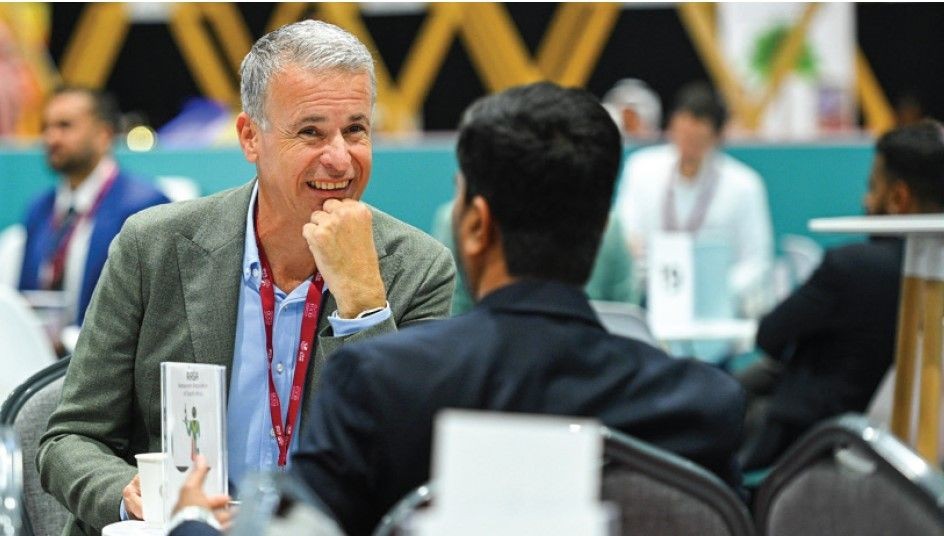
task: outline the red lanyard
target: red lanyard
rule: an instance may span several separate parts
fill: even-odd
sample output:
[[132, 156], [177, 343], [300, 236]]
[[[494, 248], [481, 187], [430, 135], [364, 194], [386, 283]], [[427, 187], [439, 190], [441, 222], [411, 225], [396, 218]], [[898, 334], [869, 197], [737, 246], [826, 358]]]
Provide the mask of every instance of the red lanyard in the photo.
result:
[[[53, 255], [51, 265], [51, 270], [46, 272], [47, 281], [45, 287], [50, 287], [63, 278], [65, 270], [66, 256], [72, 238], [80, 222], [85, 219], [89, 220], [93, 218], [116, 179], [118, 174], [118, 170], [116, 166], [110, 175], [100, 189], [93, 203], [88, 211], [75, 217], [70, 226], [60, 240]], [[65, 222], [54, 216], [54, 228], [65, 223]]]
[[272, 363], [274, 355], [272, 339], [274, 319], [275, 296], [270, 267], [256, 229], [256, 241], [261, 267], [261, 276], [260, 293], [266, 337], [266, 347], [268, 366], [268, 388], [271, 419], [279, 450], [278, 466], [282, 467], [286, 465], [288, 451], [297, 421], [309, 360], [315, 345], [314, 338], [320, 311], [324, 282], [320, 274], [316, 273], [307, 293], [301, 326], [301, 330], [286, 422], [284, 428], [281, 416], [281, 405], [272, 374]]

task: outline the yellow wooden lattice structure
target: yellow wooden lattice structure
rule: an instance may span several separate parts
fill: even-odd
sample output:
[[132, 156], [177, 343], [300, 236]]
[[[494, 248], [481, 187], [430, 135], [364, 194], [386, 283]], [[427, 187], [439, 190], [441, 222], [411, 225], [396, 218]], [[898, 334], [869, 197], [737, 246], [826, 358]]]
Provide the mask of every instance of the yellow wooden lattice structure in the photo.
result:
[[[361, 15], [361, 5], [354, 3], [279, 3], [270, 16], [266, 31], [309, 17], [332, 22], [352, 32], [370, 49], [376, 61], [379, 131], [396, 132], [414, 128], [417, 117], [453, 42], [458, 39], [467, 51], [475, 70], [487, 91], [498, 91], [511, 86], [547, 79], [566, 86], [584, 86], [593, 72], [623, 8], [619, 3], [559, 3], [533, 58], [503, 3], [431, 3], [426, 6], [426, 14], [397, 77], [389, 71]], [[170, 5], [167, 24], [194, 80], [204, 95], [234, 107], [239, 105], [238, 66], [254, 40], [234, 3], [179, 3]], [[132, 23], [127, 3], [91, 3], [84, 8], [62, 56], [59, 72], [36, 43], [48, 42], [48, 5], [43, 23], [32, 25], [32, 35], [16, 37], [44, 92], [60, 81], [94, 87], [105, 86]], [[715, 27], [715, 5], [710, 3], [687, 3], [677, 5], [679, 17], [713, 80], [741, 124], [754, 130], [796, 59], [819, 4], [807, 4], [775, 56], [771, 79], [758, 96], [747, 93], [721, 52]], [[861, 49], [857, 52], [857, 94], [869, 128], [877, 134], [891, 127], [894, 120], [891, 109]], [[14, 4], [0, 6], [0, 20], [15, 28], [22, 28], [23, 11]], [[22, 132], [35, 132], [38, 127], [38, 107], [24, 118]]]

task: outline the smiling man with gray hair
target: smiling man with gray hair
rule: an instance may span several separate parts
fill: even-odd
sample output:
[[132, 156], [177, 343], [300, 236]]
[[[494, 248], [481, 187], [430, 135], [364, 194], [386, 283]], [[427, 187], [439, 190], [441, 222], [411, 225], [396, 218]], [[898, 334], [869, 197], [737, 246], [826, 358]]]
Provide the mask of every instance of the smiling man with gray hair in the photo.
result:
[[[75, 515], [74, 534], [94, 534], [110, 522], [142, 516], [140, 488], [133, 463], [133, 454], [161, 450], [160, 362], [177, 361], [226, 365], [229, 384], [227, 411], [228, 471], [233, 484], [250, 470], [283, 468], [299, 444], [294, 424], [304, 421], [304, 401], [313, 396], [326, 356], [345, 343], [392, 331], [409, 323], [448, 315], [455, 271], [450, 253], [433, 239], [360, 201], [371, 172], [371, 116], [377, 93], [372, 60], [367, 48], [352, 35], [330, 24], [309, 20], [285, 26], [258, 39], [241, 66], [242, 111], [235, 124], [245, 158], [256, 166], [257, 177], [242, 186], [209, 197], [148, 210], [130, 219], [113, 243], [64, 384], [62, 399], [41, 442], [38, 462], [43, 486]], [[302, 400], [290, 400], [290, 392], [303, 390]]]

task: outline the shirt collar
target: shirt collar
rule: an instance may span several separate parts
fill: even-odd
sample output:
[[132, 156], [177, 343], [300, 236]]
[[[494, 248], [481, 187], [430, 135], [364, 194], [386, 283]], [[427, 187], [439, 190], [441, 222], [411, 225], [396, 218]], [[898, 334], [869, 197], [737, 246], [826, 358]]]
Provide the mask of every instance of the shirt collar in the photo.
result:
[[243, 264], [242, 268], [244, 280], [257, 286], [259, 282], [261, 266], [257, 244], [255, 238], [254, 214], [258, 195], [258, 181], [256, 181], [253, 187], [250, 199], [248, 211], [246, 215], [246, 225]]
[[[258, 194], [259, 182], [257, 178], [253, 186], [246, 218], [244, 250], [244, 254], [242, 268], [243, 277], [246, 282], [257, 288], [259, 287], [261, 280], [261, 262], [259, 258], [258, 246], [256, 242], [255, 224], [254, 217], [256, 204], [258, 200]], [[328, 289], [327, 282], [324, 282], [323, 290], [325, 293]], [[304, 289], [304, 285], [298, 287]], [[291, 294], [294, 295], [297, 289]]]
[[104, 156], [93, 170], [74, 191], [70, 188], [67, 181], [61, 181], [56, 191], [55, 208], [56, 213], [65, 213], [71, 205], [77, 213], [86, 214], [92, 207], [101, 190], [117, 170], [117, 164], [111, 156]]

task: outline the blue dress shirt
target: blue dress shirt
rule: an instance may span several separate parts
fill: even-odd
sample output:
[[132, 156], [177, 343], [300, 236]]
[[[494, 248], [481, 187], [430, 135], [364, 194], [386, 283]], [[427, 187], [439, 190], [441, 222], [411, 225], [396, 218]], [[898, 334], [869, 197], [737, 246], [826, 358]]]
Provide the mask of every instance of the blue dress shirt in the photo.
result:
[[[258, 194], [258, 184], [255, 184], [247, 214], [242, 276], [239, 298], [232, 374], [229, 387], [226, 422], [227, 438], [228, 475], [231, 485], [230, 494], [235, 495], [232, 484], [238, 486], [246, 474], [259, 470], [277, 469], [278, 447], [274, 434], [268, 402], [268, 365], [266, 357], [265, 336], [260, 295], [261, 269], [255, 235], [253, 214]], [[275, 286], [275, 316], [273, 324], [273, 380], [280, 398], [283, 422], [285, 422], [294, 372], [303, 311], [311, 277], [288, 294]], [[383, 310], [359, 319], [342, 319], [334, 310], [328, 318], [335, 336], [344, 336], [352, 334], [385, 321], [392, 313], [388, 304]], [[288, 465], [297, 448], [301, 423], [297, 423], [289, 449]], [[120, 506], [120, 518], [126, 521], [129, 517], [122, 499]], [[326, 282], [324, 292], [329, 291]]]
[[[255, 470], [277, 468], [278, 448], [273, 429], [268, 401], [268, 369], [265, 346], [265, 334], [259, 290], [261, 271], [255, 233], [253, 217], [258, 190], [257, 184], [253, 191], [246, 222], [246, 233], [241, 286], [239, 300], [234, 355], [227, 410], [227, 441], [229, 478], [231, 483], [238, 485], [246, 474]], [[290, 392], [295, 369], [295, 357], [298, 347], [303, 309], [310, 283], [309, 279], [287, 294], [275, 287], [275, 316], [273, 326], [273, 379], [280, 398], [283, 422], [286, 417]], [[334, 310], [328, 318], [335, 336], [345, 336], [380, 323], [391, 316], [389, 305], [384, 310], [360, 319], [341, 319]], [[300, 422], [293, 436], [289, 451], [290, 455], [297, 450]]]

